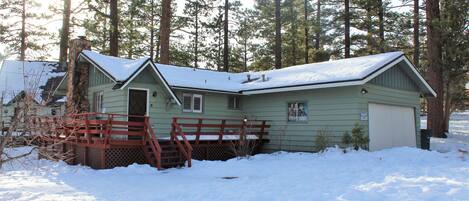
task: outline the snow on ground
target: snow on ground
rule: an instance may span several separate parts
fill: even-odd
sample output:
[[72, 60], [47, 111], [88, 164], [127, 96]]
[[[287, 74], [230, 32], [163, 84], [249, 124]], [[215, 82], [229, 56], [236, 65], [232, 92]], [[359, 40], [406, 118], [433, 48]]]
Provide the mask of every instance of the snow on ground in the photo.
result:
[[[464, 112], [459, 112], [452, 114], [449, 129], [449, 133], [447, 134], [448, 138], [430, 138], [430, 149], [442, 152], [456, 151], [459, 150], [469, 151], [469, 110]], [[422, 117], [421, 128], [426, 128], [426, 117]]]
[[[410, 148], [396, 148], [376, 152], [356, 151], [344, 154], [340, 149], [333, 149], [321, 154], [280, 152], [271, 154], [260, 154], [248, 159], [233, 159], [225, 162], [219, 161], [194, 161], [192, 168], [172, 169], [159, 171], [147, 165], [136, 165], [108, 170], [95, 170], [81, 166], [69, 166], [61, 162], [57, 163], [51, 161], [30, 159], [28, 163], [20, 162], [8, 164], [0, 175], [0, 200], [155, 200], [257, 200], [278, 201], [326, 200], [469, 200], [469, 158], [464, 159], [454, 152], [446, 153], [433, 152]], [[229, 180], [223, 177], [236, 177]]]
[[[82, 166], [69, 166], [64, 163], [37, 159], [36, 155], [11, 163], [6, 164], [0, 172], [0, 200], [114, 200], [132, 201], [157, 200], [169, 201], [188, 200], [284, 201], [321, 200], [381, 200], [433, 200], [437, 201], [454, 200], [469, 200], [469, 156], [461, 154], [453, 150], [443, 153], [435, 151], [428, 151], [412, 148], [395, 148], [375, 152], [353, 151], [344, 154], [341, 149], [331, 149], [324, 153], [295, 153], [279, 152], [271, 154], [260, 154], [248, 159], [234, 159], [227, 161], [193, 161], [193, 168], [170, 169], [159, 171], [147, 165], [134, 165], [106, 170], [95, 170]], [[451, 128], [457, 135], [465, 137], [469, 131], [468, 125], [469, 113], [459, 113], [452, 117]], [[28, 151], [28, 146], [9, 151], [10, 156]]]

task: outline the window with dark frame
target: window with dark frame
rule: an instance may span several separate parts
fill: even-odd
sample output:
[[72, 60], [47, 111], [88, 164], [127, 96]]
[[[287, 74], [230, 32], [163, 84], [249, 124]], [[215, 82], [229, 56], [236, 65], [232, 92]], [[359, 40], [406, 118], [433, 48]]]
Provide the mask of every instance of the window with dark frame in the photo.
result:
[[294, 102], [288, 102], [287, 107], [287, 112], [288, 122], [307, 122], [308, 120], [308, 109], [307, 102], [303, 101], [298, 101]]
[[198, 113], [202, 113], [203, 109], [203, 96], [200, 94], [194, 94], [184, 93], [183, 96], [183, 112], [189, 112]]
[[229, 96], [228, 99], [228, 108], [231, 109], [236, 109], [236, 110], [240, 109], [240, 97], [238, 96]]

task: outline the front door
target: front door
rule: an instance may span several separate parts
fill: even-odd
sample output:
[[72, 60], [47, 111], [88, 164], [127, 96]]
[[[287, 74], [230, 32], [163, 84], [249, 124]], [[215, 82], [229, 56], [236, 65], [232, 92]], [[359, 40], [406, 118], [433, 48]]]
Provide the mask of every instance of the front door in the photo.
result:
[[[144, 120], [143, 116], [147, 115], [148, 105], [147, 101], [148, 99], [148, 91], [146, 90], [134, 89], [129, 89], [128, 106], [128, 116], [129, 114], [128, 121], [131, 122], [143, 122]], [[144, 127], [133, 127], [129, 126], [128, 130], [131, 131], [142, 131]], [[129, 139], [140, 139], [140, 137], [130, 136], [129, 135]], [[132, 115], [136, 115], [137, 116], [132, 116]]]

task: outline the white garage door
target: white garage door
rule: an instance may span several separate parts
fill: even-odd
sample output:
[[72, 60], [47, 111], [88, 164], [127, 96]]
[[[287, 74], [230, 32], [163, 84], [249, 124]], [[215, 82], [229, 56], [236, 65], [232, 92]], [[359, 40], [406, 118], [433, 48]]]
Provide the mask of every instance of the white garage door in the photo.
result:
[[373, 151], [393, 147], [405, 146], [412, 147], [416, 147], [416, 133], [414, 108], [408, 107], [393, 106], [380, 104], [369, 104], [369, 128], [370, 146], [370, 150]]

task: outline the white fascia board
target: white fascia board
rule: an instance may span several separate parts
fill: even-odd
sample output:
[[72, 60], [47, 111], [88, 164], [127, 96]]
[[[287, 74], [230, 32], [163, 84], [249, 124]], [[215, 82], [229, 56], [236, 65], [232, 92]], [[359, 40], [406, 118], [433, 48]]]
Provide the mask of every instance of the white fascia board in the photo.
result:
[[366, 83], [362, 81], [350, 81], [348, 82], [343, 82], [331, 83], [312, 85], [298, 86], [269, 89], [261, 89], [253, 91], [243, 91], [242, 94], [245, 95], [263, 94], [267, 93], [286, 92], [290, 91], [307, 90], [311, 89], [330, 88], [334, 87], [351, 86], [362, 85]]
[[136, 77], [149, 65], [151, 65], [152, 68], [154, 73], [156, 74], [165, 87], [172, 97], [172, 98], [176, 100], [176, 102], [180, 107], [182, 104], [173, 91], [166, 81], [159, 72], [153, 62], [150, 61], [152, 60], [148, 60], [131, 78], [127, 80], [125, 84], [121, 87], [120, 88], [121, 91], [123, 89]]
[[434, 97], [437, 97], [437, 94], [433, 89], [427, 82], [420, 74], [416, 69], [412, 63], [406, 58], [404, 57], [405, 62], [407, 63], [412, 70], [417, 76], [420, 80], [431, 93]]

